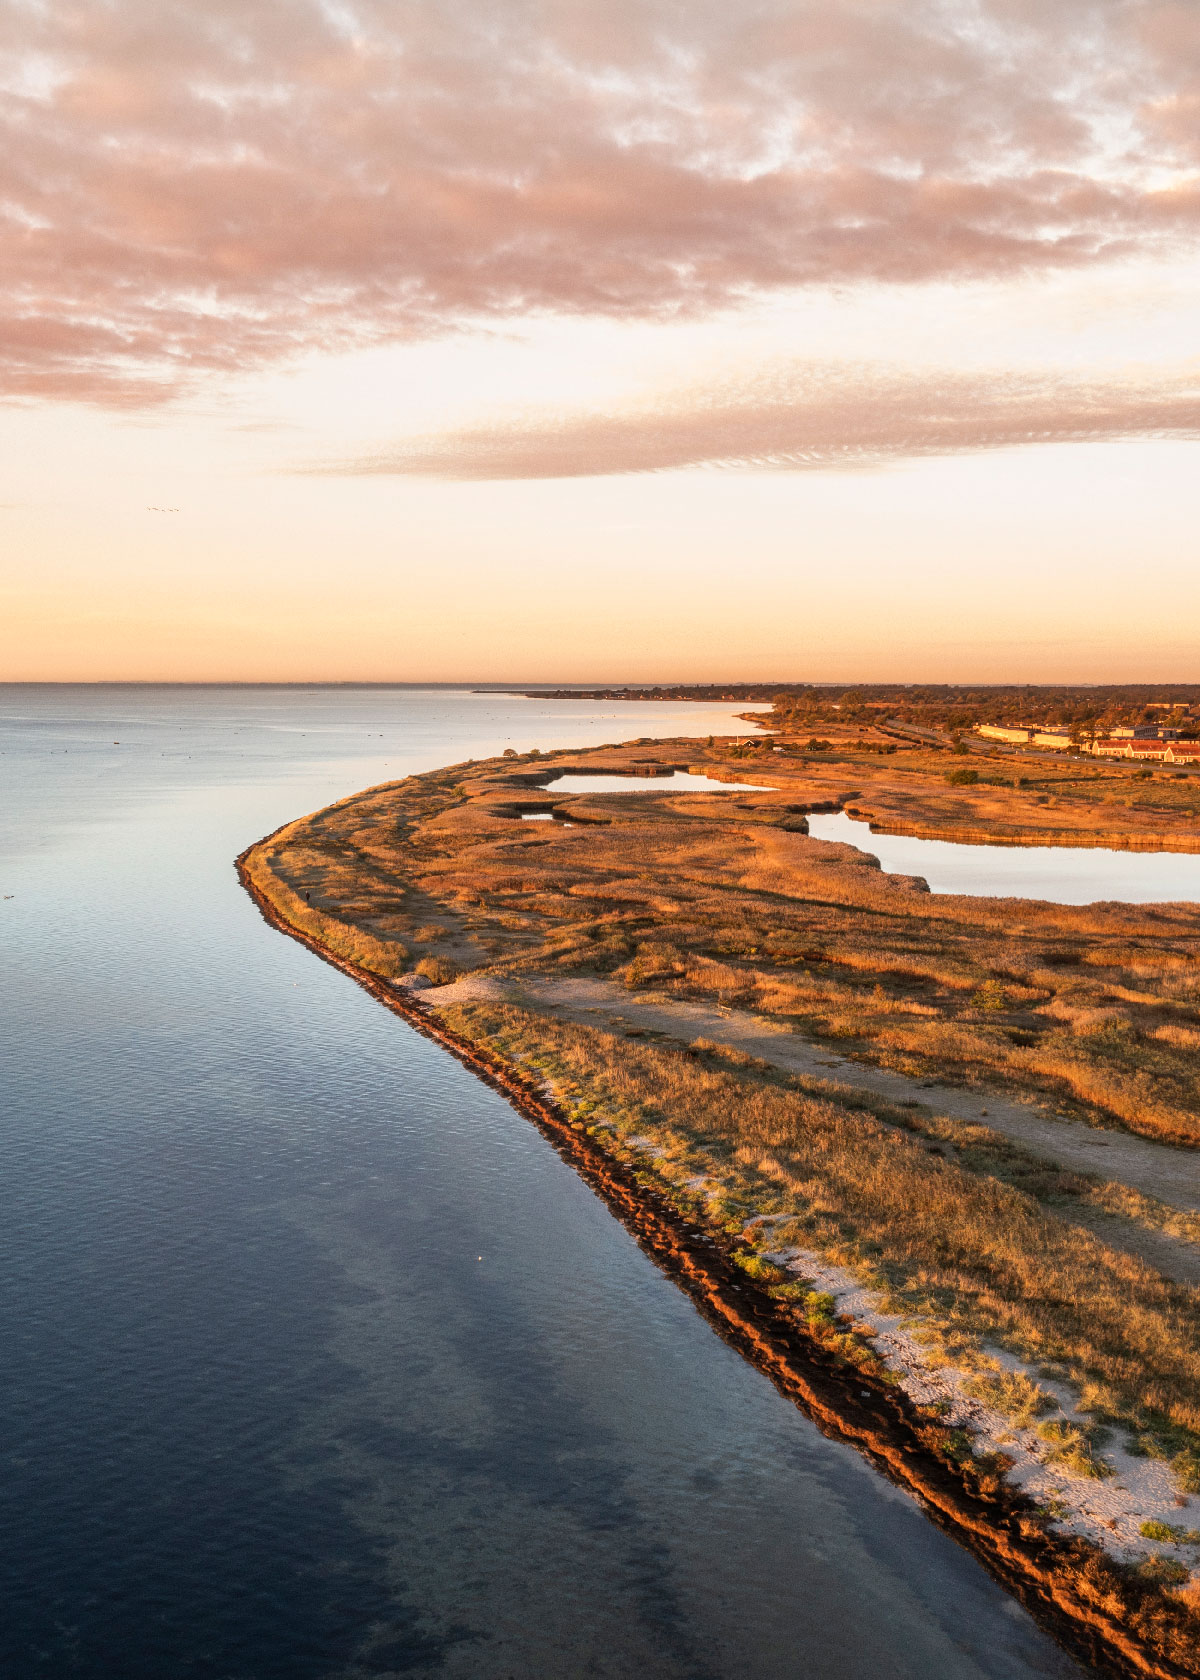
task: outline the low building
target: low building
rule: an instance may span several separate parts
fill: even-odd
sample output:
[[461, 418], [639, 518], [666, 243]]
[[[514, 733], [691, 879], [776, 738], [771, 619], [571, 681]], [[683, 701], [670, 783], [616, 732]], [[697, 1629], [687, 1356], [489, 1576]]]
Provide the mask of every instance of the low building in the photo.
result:
[[1196, 765], [1200, 765], [1200, 741], [1180, 741], [1176, 740], [1168, 743], [1163, 756], [1166, 763], [1184, 763]]
[[1032, 745], [1061, 749], [1067, 749], [1073, 744], [1069, 732], [1058, 730], [1040, 730], [1031, 735]]
[[1098, 756], [1121, 757], [1135, 759], [1165, 759], [1172, 747], [1172, 743], [1164, 740], [1109, 737], [1095, 741], [1090, 750]]
[[1122, 739], [1152, 740], [1156, 739], [1167, 740], [1177, 739], [1180, 733], [1179, 729], [1152, 724], [1142, 724], [1134, 726], [1113, 726], [1108, 733], [1108, 738], [1113, 740]]
[[1032, 733], [1028, 726], [982, 724], [977, 726], [977, 733], [983, 738], [1015, 743], [1027, 744]]

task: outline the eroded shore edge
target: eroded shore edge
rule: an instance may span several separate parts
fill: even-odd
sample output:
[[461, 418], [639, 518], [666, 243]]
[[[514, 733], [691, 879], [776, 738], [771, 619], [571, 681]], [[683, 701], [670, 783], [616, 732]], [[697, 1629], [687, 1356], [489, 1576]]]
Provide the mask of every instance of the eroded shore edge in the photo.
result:
[[854, 1447], [894, 1483], [915, 1497], [929, 1517], [973, 1554], [1059, 1643], [1102, 1675], [1151, 1677], [1155, 1680], [1193, 1680], [1200, 1675], [1200, 1657], [1183, 1667], [1163, 1658], [1103, 1607], [1103, 1582], [1097, 1581], [1095, 1598], [1077, 1590], [1080, 1572], [1103, 1557], [1089, 1542], [1047, 1533], [1033, 1501], [970, 1464], [957, 1464], [930, 1443], [938, 1431], [901, 1392], [838, 1360], [794, 1323], [785, 1320], [773, 1301], [731, 1258], [734, 1243], [688, 1219], [603, 1148], [503, 1056], [450, 1030], [432, 1011], [289, 922], [254, 882], [248, 868], [250, 856], [292, 824], [288, 823], [247, 848], [234, 860], [239, 880], [269, 925], [309, 948], [419, 1032], [446, 1049], [530, 1121], [605, 1203], [652, 1260], [686, 1293], [713, 1329], [762, 1373], [828, 1437]]

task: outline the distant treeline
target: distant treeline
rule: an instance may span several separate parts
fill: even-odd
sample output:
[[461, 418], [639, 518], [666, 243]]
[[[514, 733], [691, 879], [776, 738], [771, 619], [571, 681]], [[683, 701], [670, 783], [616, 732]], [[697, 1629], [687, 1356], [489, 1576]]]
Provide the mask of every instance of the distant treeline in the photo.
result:
[[821, 721], [869, 723], [893, 719], [914, 724], [960, 731], [987, 722], [1062, 726], [1091, 733], [1115, 726], [1152, 722], [1184, 727], [1200, 723], [1200, 684], [1034, 685], [844, 684], [764, 683], [621, 686], [590, 690], [539, 691], [538, 698], [649, 701], [699, 701], [773, 705], [783, 726], [804, 726]]
[[749, 684], [697, 685], [614, 686], [609, 688], [544, 690], [531, 691], [524, 697], [544, 699], [623, 700], [636, 701], [728, 701], [743, 703], [773, 704], [781, 693], [801, 693], [806, 686], [774, 683]]

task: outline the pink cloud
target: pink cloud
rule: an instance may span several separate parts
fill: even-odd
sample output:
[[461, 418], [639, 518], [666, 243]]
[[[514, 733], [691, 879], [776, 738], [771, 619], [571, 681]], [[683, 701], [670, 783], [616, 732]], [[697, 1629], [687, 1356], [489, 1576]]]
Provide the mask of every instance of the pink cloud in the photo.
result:
[[52, 0], [7, 11], [0, 40], [0, 390], [135, 404], [171, 395], [203, 371], [232, 372], [300, 354], [437, 333], [464, 320], [536, 310], [643, 317], [699, 312], [758, 290], [802, 285], [1015, 275], [1192, 243], [1200, 223], [1200, 20], [1192, 6], [1143, 0], [982, 0], [970, 6], [929, 0], [638, 0], [353, 0], [337, 9], [306, 0], [169, 4], [167, 0]]
[[720, 388], [685, 392], [658, 407], [469, 429], [414, 440], [393, 450], [315, 469], [326, 473], [423, 476], [454, 480], [532, 479], [610, 475], [709, 466], [818, 470], [874, 467], [897, 459], [976, 452], [1039, 443], [1102, 441], [1133, 437], [1200, 438], [1200, 377], [1085, 381], [1062, 376], [965, 374], [954, 372], [901, 373], [857, 366], [796, 365]]

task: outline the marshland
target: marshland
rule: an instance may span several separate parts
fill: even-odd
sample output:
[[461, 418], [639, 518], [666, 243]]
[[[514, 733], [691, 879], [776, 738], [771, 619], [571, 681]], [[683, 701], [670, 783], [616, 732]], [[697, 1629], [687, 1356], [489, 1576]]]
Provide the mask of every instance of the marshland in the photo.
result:
[[780, 705], [770, 734], [653, 741], [470, 761], [369, 789], [286, 826], [246, 854], [245, 877], [273, 918], [548, 1094], [569, 1123], [721, 1245], [777, 1316], [868, 1381], [903, 1396], [912, 1432], [984, 1495], [1019, 1496], [1059, 1552], [1057, 1579], [1128, 1632], [1144, 1672], [1195, 1673], [1200, 1533], [1200, 1330], [1194, 1304], [1200, 1273], [1200, 906], [1191, 902], [1077, 904], [932, 892], [921, 878], [884, 872], [870, 853], [810, 835], [811, 813], [839, 811], [891, 831], [1023, 845], [1200, 851], [1195, 783], [1119, 764], [973, 750], [910, 740], [866, 722], [810, 734]]

